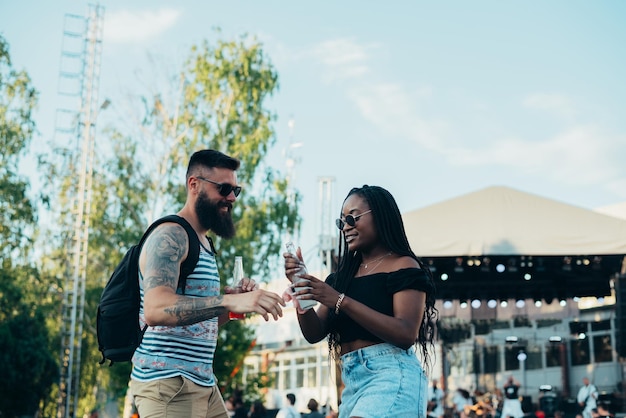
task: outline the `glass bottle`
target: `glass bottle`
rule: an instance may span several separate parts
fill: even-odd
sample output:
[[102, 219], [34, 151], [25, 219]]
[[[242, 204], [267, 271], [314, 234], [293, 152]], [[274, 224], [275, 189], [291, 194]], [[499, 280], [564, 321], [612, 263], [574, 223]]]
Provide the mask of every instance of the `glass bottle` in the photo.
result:
[[[308, 274], [307, 269], [304, 262], [300, 261], [300, 267], [299, 271], [295, 273], [293, 283], [301, 285], [295, 287], [295, 292], [306, 288], [306, 284], [310, 281], [300, 276], [304, 274]], [[310, 299], [303, 299], [305, 300], [298, 299], [298, 302], [301, 309], [307, 310], [315, 306], [318, 303], [314, 300]], [[290, 241], [285, 244], [287, 251], [299, 260], [296, 252], [296, 248], [293, 242]]]
[[[235, 260], [233, 272], [233, 276], [232, 283], [231, 287], [234, 289], [240, 285], [241, 278], [242, 280], [244, 276], [242, 256], [235, 256]], [[240, 320], [245, 318], [245, 314], [239, 313], [229, 312], [229, 320]]]

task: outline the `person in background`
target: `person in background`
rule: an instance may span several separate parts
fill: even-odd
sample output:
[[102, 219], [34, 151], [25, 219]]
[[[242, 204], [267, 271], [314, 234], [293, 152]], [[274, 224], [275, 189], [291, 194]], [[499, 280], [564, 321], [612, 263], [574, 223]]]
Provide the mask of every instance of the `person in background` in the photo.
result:
[[582, 409], [582, 414], [583, 418], [592, 418], [593, 413], [592, 412], [597, 406], [598, 391], [594, 385], [590, 383], [588, 377], [583, 377], [583, 386], [579, 390], [577, 394], [577, 401]]
[[[297, 309], [299, 325], [304, 336], [309, 343], [316, 343], [328, 336], [331, 356], [341, 364], [341, 377], [344, 384], [339, 411], [339, 418], [358, 417], [397, 418], [422, 417], [426, 415], [427, 378], [415, 352], [415, 346], [419, 345], [426, 363], [430, 361], [428, 350], [432, 343], [436, 315], [434, 282], [428, 269], [411, 250], [398, 206], [390, 193], [382, 187], [365, 185], [351, 190], [343, 203], [340, 218], [335, 222], [340, 231], [338, 268], [324, 282], [311, 275], [302, 276], [309, 281], [306, 286], [293, 294], [297, 298], [319, 301], [319, 306], [303, 312]], [[302, 262], [301, 248], [297, 250], [298, 257], [285, 253], [285, 273], [291, 283]]]
[[453, 395], [452, 402], [454, 406], [454, 418], [467, 418], [465, 411], [465, 407], [473, 404], [470, 394], [466, 389], [458, 388]]
[[509, 376], [503, 388], [504, 399], [503, 400], [503, 405], [501, 415], [502, 418], [522, 418], [524, 415], [518, 393], [520, 385], [512, 376]]
[[275, 418], [301, 418], [301, 414], [296, 410], [295, 406], [296, 398], [293, 393], [288, 393], [286, 396], [287, 404], [279, 410]]
[[241, 390], [236, 390], [232, 397], [232, 401], [234, 413], [232, 414], [233, 418], [248, 418], [248, 412], [249, 412], [245, 406], [243, 399], [243, 394]]
[[436, 379], [433, 379], [428, 391], [428, 405], [429, 415], [434, 418], [442, 418], [444, 413], [444, 393], [442, 389], [437, 387], [438, 383]]
[[616, 415], [612, 413], [607, 405], [601, 403], [597, 403], [597, 408], [593, 410], [592, 414], [593, 418], [612, 418]]
[[250, 409], [249, 416], [249, 418], [268, 418], [267, 411], [262, 401], [258, 400], [254, 401]]
[[200, 241], [200, 255], [194, 271], [188, 276], [184, 295], [176, 293], [181, 265], [189, 252], [189, 237], [183, 226], [170, 222], [159, 225], [148, 237], [140, 252], [139, 265], [140, 291], [140, 322], [148, 326], [141, 344], [134, 353], [131, 389], [140, 417], [180, 417], [227, 418], [228, 414], [213, 373], [213, 358], [217, 344], [218, 326], [228, 321], [228, 312], [261, 314], [268, 321], [270, 316], [277, 320], [282, 314], [282, 307], [286, 304], [278, 294], [259, 289], [254, 280], [243, 278], [235, 289], [227, 288], [224, 295], [220, 293], [220, 280], [215, 254], [207, 236], [208, 230], [226, 239], [235, 236], [235, 228], [231, 214], [233, 204], [242, 189], [237, 184], [236, 171], [240, 165], [239, 161], [216, 150], [201, 150], [190, 157], [186, 175], [186, 201], [178, 215], [186, 220], [195, 231]]
[[319, 404], [315, 399], [311, 398], [307, 403], [307, 407], [310, 411], [310, 413], [302, 415], [302, 418], [325, 418], [324, 414], [322, 414], [319, 410]]

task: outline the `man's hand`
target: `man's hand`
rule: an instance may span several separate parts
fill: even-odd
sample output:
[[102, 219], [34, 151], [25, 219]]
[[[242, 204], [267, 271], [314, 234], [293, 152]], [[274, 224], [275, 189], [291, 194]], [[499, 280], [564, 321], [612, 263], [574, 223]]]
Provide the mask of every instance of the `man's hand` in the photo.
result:
[[258, 284], [253, 279], [247, 278], [242, 278], [239, 282], [235, 287], [226, 286], [224, 290], [226, 294], [237, 294], [249, 292], [256, 290], [259, 288]]
[[[227, 293], [224, 297], [223, 305], [228, 311], [236, 313], [257, 313], [263, 316], [267, 322], [271, 314], [275, 321], [282, 316], [282, 308], [286, 305], [281, 297], [275, 293], [260, 289], [255, 283], [251, 288], [251, 283], [242, 283], [241, 292]], [[252, 289], [252, 290], [242, 291], [245, 289]], [[239, 285], [234, 289], [239, 289]]]

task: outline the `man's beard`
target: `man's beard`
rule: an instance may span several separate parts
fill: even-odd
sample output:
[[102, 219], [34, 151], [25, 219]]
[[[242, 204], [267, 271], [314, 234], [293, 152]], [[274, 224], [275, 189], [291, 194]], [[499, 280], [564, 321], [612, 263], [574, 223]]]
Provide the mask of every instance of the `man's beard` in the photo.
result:
[[[205, 193], [201, 192], [198, 196], [195, 206], [196, 215], [202, 227], [210, 230], [220, 237], [227, 239], [234, 237], [235, 233], [235, 227], [231, 215], [232, 205], [230, 202], [220, 201], [215, 203], [208, 199]], [[220, 209], [227, 206], [229, 210], [225, 212]]]

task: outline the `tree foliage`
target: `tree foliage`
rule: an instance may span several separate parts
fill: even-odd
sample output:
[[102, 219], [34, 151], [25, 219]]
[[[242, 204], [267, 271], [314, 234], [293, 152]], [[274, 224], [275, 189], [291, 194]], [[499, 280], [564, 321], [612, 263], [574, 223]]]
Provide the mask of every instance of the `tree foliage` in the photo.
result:
[[0, 381], [0, 416], [11, 417], [32, 414], [38, 410], [43, 399], [47, 397], [58, 370], [55, 360], [58, 350], [53, 344], [49, 335], [47, 319], [53, 311], [55, 297], [48, 295], [48, 288], [31, 258], [34, 253], [32, 246], [34, 240], [36, 217], [35, 207], [28, 195], [28, 181], [19, 174], [19, 166], [28, 148], [35, 130], [32, 113], [37, 103], [38, 96], [27, 73], [13, 69], [6, 40], [0, 36], [0, 146], [2, 150], [0, 157], [0, 361], [4, 372]]
[[31, 84], [31, 80], [26, 72], [13, 69], [9, 52], [9, 45], [0, 35], [0, 150], [0, 197], [0, 258], [6, 259], [19, 249], [26, 249], [30, 248], [32, 230], [28, 229], [35, 223], [35, 210], [27, 195], [28, 189], [28, 181], [18, 173], [19, 165], [35, 131], [35, 124], [32, 118], [32, 113], [37, 103], [38, 94]]
[[10, 417], [15, 416], [32, 415], [39, 409], [40, 403], [50, 392], [52, 384], [57, 380], [58, 367], [55, 359], [57, 350], [52, 351], [51, 342], [45, 318], [47, 309], [38, 304], [35, 295], [43, 292], [25, 292], [21, 284], [32, 280], [39, 283], [36, 272], [25, 268], [0, 269], [0, 364], [4, 365], [4, 372], [0, 381], [0, 415]]

